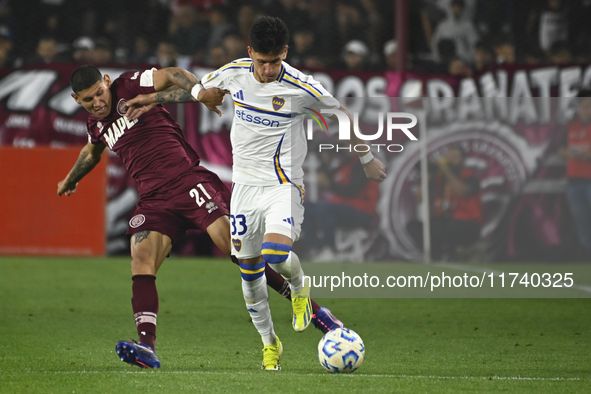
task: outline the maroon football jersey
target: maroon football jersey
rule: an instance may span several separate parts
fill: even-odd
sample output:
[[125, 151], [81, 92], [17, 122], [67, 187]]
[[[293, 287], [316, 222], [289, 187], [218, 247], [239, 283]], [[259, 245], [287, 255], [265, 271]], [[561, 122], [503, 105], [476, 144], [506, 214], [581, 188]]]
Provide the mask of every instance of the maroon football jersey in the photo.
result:
[[199, 156], [186, 140], [180, 127], [167, 110], [160, 104], [147, 113], [143, 114], [138, 120], [130, 121], [125, 117], [122, 106], [127, 100], [135, 97], [140, 94], [147, 94], [155, 92], [152, 77], [153, 70], [147, 70], [142, 72], [128, 72], [124, 73], [112, 83], [111, 89], [112, 97], [112, 106], [111, 113], [104, 118], [98, 118], [91, 115], [88, 120], [88, 133], [93, 144], [103, 142], [121, 158], [126, 168], [138, 185], [138, 190], [141, 196], [161, 187], [181, 174], [199, 164]]

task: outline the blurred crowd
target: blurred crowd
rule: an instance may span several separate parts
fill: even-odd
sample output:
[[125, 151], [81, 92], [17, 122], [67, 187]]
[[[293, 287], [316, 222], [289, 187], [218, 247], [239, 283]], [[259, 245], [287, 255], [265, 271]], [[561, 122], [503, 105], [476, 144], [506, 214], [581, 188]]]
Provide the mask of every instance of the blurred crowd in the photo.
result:
[[412, 69], [458, 76], [466, 76], [480, 72], [493, 65], [514, 63], [535, 65], [539, 64], [562, 65], [572, 63], [591, 63], [591, 0], [419, 0], [410, 2], [410, 45]]
[[[291, 40], [287, 62], [298, 67], [379, 71], [396, 69], [398, 45], [393, 38], [395, 33], [395, 0], [152, 0], [104, 0], [99, 2], [86, 0], [0, 0], [0, 67], [13, 67], [54, 62], [92, 63], [99, 65], [126, 63], [152, 63], [162, 67], [176, 65], [184, 67], [192, 63], [216, 68], [235, 59], [247, 56], [248, 32], [253, 21], [260, 15], [280, 16], [290, 28]], [[467, 76], [499, 63], [546, 64], [562, 64], [591, 61], [591, 0], [409, 0], [409, 45], [408, 68], [417, 71]]]

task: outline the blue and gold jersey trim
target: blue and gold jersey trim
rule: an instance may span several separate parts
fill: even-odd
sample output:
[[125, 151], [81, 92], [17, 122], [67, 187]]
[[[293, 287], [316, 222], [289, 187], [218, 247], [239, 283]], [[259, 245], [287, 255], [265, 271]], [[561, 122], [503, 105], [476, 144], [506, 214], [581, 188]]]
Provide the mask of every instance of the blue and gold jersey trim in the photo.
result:
[[300, 195], [301, 201], [299, 202], [303, 204], [305, 195], [305, 191], [304, 191], [303, 187], [295, 183], [291, 183], [298, 189]]
[[218, 76], [219, 75], [225, 71], [231, 69], [249, 69], [249, 70], [253, 67], [253, 63], [252, 60], [246, 60], [242, 61], [235, 61], [231, 63], [225, 65], [220, 68], [215, 72], [214, 76]]
[[252, 111], [280, 117], [287, 118], [291, 118], [293, 114], [287, 114], [279, 113], [275, 111], [271, 110], [268, 110], [243, 103], [234, 100], [235, 105]]
[[300, 79], [289, 73], [285, 71], [282, 80], [286, 82], [303, 90], [313, 97], [318, 100], [323, 96], [322, 92], [311, 84]]
[[277, 80], [279, 82], [281, 82], [283, 79], [286, 72], [286, 68], [285, 68], [282, 63], [281, 69], [278, 75]]
[[282, 184], [291, 183], [291, 182], [287, 175], [281, 166], [280, 159], [281, 150], [281, 146], [285, 136], [285, 133], [281, 138], [281, 139], [276, 150], [276, 152], [274, 156], [274, 166], [277, 177], [279, 181], [279, 184]]

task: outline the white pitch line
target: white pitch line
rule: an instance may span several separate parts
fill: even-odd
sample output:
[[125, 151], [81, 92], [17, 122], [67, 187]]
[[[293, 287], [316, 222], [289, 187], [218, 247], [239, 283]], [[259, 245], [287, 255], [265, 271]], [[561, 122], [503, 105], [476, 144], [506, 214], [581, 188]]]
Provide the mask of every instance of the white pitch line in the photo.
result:
[[[341, 376], [349, 378], [378, 378], [401, 379], [423, 379], [446, 380], [501, 380], [524, 381], [586, 381], [591, 379], [560, 377], [551, 377], [547, 378], [541, 377], [511, 376], [450, 376], [428, 375], [383, 374], [365, 374], [361, 373], [345, 374], [294, 373], [282, 372], [276, 375], [307, 376], [317, 377], [322, 376]], [[170, 371], [154, 370], [122, 371], [88, 371], [84, 370], [82, 371], [0, 371], [0, 375], [5, 373], [20, 374], [142, 374], [151, 373], [166, 374], [209, 375], [261, 375], [261, 372], [248, 372], [238, 371], [234, 372], [210, 371]]]

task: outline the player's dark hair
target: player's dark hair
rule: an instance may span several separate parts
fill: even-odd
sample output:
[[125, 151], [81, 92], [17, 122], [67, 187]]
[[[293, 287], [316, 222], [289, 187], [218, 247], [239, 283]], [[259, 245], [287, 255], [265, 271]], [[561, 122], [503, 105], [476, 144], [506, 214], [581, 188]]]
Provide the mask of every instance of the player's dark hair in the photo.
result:
[[70, 85], [74, 93], [80, 92], [91, 87], [104, 78], [98, 68], [92, 65], [83, 65], [76, 69], [72, 74], [70, 81]]
[[253, 50], [261, 54], [279, 54], [283, 52], [290, 39], [289, 31], [284, 22], [278, 17], [263, 16], [256, 19], [249, 32], [250, 44]]
[[578, 98], [586, 98], [591, 97], [591, 89], [587, 88], [584, 88], [580, 90], [577, 95]]

